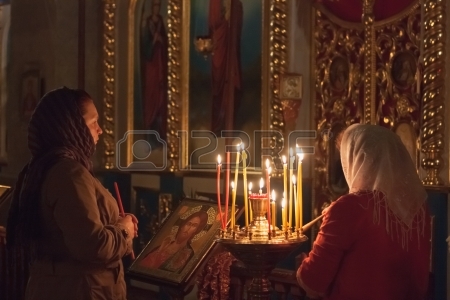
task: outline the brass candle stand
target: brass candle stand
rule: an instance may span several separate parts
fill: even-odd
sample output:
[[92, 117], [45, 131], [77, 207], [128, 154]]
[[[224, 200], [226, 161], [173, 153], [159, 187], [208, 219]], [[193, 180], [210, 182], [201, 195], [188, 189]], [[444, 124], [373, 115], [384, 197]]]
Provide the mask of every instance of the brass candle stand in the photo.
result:
[[265, 194], [256, 196], [253, 194], [249, 197], [253, 216], [253, 218], [248, 226], [241, 229], [237, 226], [232, 226], [220, 232], [220, 236], [217, 242], [220, 243], [228, 250], [239, 260], [243, 262], [252, 278], [252, 282], [247, 292], [247, 299], [270, 299], [271, 285], [268, 276], [278, 262], [285, 258], [302, 243], [309, 239], [299, 231], [294, 232], [288, 228], [282, 228], [281, 230], [277, 227], [273, 228], [269, 223], [266, 217], [269, 200]]

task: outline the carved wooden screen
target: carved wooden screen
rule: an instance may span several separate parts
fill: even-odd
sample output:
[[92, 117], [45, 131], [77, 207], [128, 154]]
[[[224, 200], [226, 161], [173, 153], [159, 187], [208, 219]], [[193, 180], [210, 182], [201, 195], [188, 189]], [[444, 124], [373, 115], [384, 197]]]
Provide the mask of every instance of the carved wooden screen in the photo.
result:
[[341, 130], [354, 123], [364, 123], [377, 124], [393, 130], [401, 137], [418, 169], [422, 167], [426, 174], [423, 180], [426, 185], [438, 186], [443, 185], [438, 173], [441, 163], [440, 155], [444, 149], [444, 101], [443, 96], [445, 29], [445, 4], [441, 1], [426, 1], [423, 8], [418, 1], [413, 2], [410, 6], [394, 16], [378, 22], [373, 18], [373, 1], [363, 1], [362, 23], [345, 22], [336, 17], [323, 6], [317, 5], [314, 12], [315, 94], [315, 122], [318, 135], [316, 150], [313, 215], [319, 215], [322, 209], [348, 190], [341, 170], [338, 150], [335, 146], [337, 135]]

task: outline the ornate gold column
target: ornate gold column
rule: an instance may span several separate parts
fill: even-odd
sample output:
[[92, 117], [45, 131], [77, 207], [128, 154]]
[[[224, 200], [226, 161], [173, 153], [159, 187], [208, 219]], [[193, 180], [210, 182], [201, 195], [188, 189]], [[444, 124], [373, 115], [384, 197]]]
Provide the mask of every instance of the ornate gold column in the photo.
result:
[[[270, 61], [270, 79], [269, 86], [273, 87], [271, 95], [269, 95], [269, 113], [262, 112], [262, 116], [269, 115], [269, 129], [284, 133], [285, 124], [284, 123], [283, 110], [280, 99], [279, 81], [280, 75], [286, 73], [287, 61], [287, 27], [286, 0], [272, 0], [271, 7], [270, 20], [269, 41], [270, 45], [269, 49]], [[270, 154], [275, 160], [279, 159], [279, 153], [283, 147], [284, 140], [288, 137], [282, 138], [275, 138], [271, 140], [269, 146], [271, 150]]]
[[[169, 0], [168, 7], [168, 31], [169, 46], [168, 50], [169, 64], [168, 68], [169, 72], [168, 77], [168, 108], [167, 131], [167, 139], [168, 167], [170, 171], [179, 171], [179, 150], [183, 151], [187, 151], [187, 149], [179, 149], [179, 143], [177, 133], [180, 127], [181, 109], [179, 104], [182, 103], [180, 91], [181, 89], [181, 74], [182, 74], [180, 62], [185, 60], [186, 58], [182, 59], [182, 49], [180, 33], [188, 34], [190, 33], [182, 30], [182, 8], [177, 1]], [[188, 102], [183, 104], [188, 107]], [[182, 1], [184, 2], [189, 4], [189, 1]], [[188, 123], [187, 119], [182, 121]]]
[[423, 107], [421, 137], [421, 150], [424, 154], [421, 165], [426, 172], [426, 176], [423, 180], [424, 185], [439, 186], [444, 184], [442, 180], [439, 176], [439, 172], [443, 164], [442, 159], [442, 153], [445, 143], [444, 132], [445, 115], [444, 102], [445, 90], [444, 86], [445, 74], [445, 42], [446, 38], [445, 25], [446, 24], [445, 5], [446, 0], [428, 0], [425, 2], [424, 25], [424, 47], [423, 56], [424, 60], [423, 81]]
[[115, 13], [116, 5], [115, 0], [104, 0], [103, 37], [103, 92], [103, 132], [102, 138], [104, 145], [104, 158], [103, 165], [105, 169], [111, 169], [114, 167], [115, 153], [114, 118], [115, 94], [115, 82], [114, 77], [115, 67]]
[[362, 19], [364, 27], [364, 37], [365, 35], [364, 44], [365, 51], [364, 66], [364, 106], [363, 123], [375, 124], [375, 100], [376, 77], [371, 74], [375, 74], [376, 68], [376, 53], [374, 48], [375, 42], [375, 35], [374, 20], [373, 7], [375, 0], [363, 0], [363, 12]]

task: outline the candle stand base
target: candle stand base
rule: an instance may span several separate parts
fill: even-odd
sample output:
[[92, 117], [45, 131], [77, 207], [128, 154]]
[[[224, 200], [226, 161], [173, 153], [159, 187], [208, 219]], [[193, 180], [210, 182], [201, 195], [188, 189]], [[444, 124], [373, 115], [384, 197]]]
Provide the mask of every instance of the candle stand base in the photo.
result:
[[271, 285], [268, 277], [270, 273], [279, 262], [285, 258], [302, 243], [308, 240], [307, 236], [302, 235], [298, 237], [295, 233], [289, 234], [285, 236], [284, 232], [276, 235], [269, 240], [267, 233], [265, 239], [261, 238], [250, 240], [245, 232], [243, 231], [231, 236], [226, 234], [221, 236], [217, 241], [233, 254], [236, 258], [244, 263], [249, 273], [252, 277], [252, 281], [247, 293], [247, 299], [252, 300], [260, 299], [269, 300], [271, 292]]
[[290, 228], [282, 225], [282, 231], [275, 226], [270, 226], [266, 216], [269, 203], [267, 194], [251, 194], [249, 198], [251, 205], [253, 215], [253, 219], [250, 225], [240, 230], [238, 226], [232, 226], [220, 232], [220, 238], [216, 241], [221, 244], [227, 249], [239, 260], [244, 263], [249, 273], [253, 277], [252, 282], [247, 293], [247, 300], [262, 299], [269, 300], [271, 292], [271, 285], [268, 279], [270, 273], [275, 266], [302, 243], [308, 240], [306, 236], [302, 234], [291, 232]]
[[273, 239], [264, 241], [260, 240], [238, 239], [220, 239], [216, 241], [223, 245], [236, 258], [244, 263], [252, 279], [249, 289], [247, 291], [247, 299], [252, 300], [270, 300], [272, 289], [269, 279], [269, 274], [278, 263], [285, 258], [302, 243], [308, 240], [304, 235], [301, 239], [293, 238], [287, 240], [283, 239]]

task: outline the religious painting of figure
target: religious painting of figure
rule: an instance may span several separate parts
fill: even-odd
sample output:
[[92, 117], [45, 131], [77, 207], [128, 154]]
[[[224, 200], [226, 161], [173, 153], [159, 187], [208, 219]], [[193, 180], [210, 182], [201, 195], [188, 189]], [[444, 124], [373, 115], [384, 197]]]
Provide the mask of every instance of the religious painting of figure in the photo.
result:
[[[189, 65], [190, 80], [189, 85], [190, 94], [189, 119], [189, 127], [194, 130], [210, 130], [219, 136], [223, 130], [243, 130], [251, 128], [259, 131], [261, 122], [261, 100], [262, 12], [262, 2], [255, 0], [191, 0], [190, 28], [191, 39]], [[195, 40], [200, 37], [210, 39], [212, 46], [210, 53], [204, 53], [195, 47]]]
[[22, 79], [21, 96], [21, 107], [20, 105], [22, 119], [29, 120], [40, 98], [41, 89], [40, 82], [39, 72], [34, 70], [25, 73]]
[[399, 52], [393, 59], [391, 73], [394, 83], [401, 87], [408, 87], [414, 84], [417, 67], [416, 60], [414, 56], [411, 52]]
[[338, 56], [332, 59], [329, 72], [330, 74], [330, 82], [332, 89], [336, 90], [337, 91], [342, 91], [346, 88], [348, 87], [349, 81], [349, 65], [348, 60], [343, 57], [339, 56]]
[[135, 61], [134, 106], [134, 129], [139, 130], [153, 130], [157, 131], [162, 139], [166, 141], [167, 129], [168, 79], [168, 47], [167, 24], [167, 0], [141, 0], [136, 3], [136, 22], [135, 26], [136, 30]]
[[298, 74], [284, 74], [280, 76], [280, 99], [287, 100], [301, 100], [302, 98], [302, 75]]
[[211, 249], [217, 236], [221, 221], [218, 212], [218, 206], [213, 202], [195, 199], [184, 199], [172, 214], [166, 220], [155, 235], [139, 255], [130, 268], [130, 272], [142, 276], [150, 278], [156, 278], [175, 283], [181, 283], [185, 282], [205, 256]]

